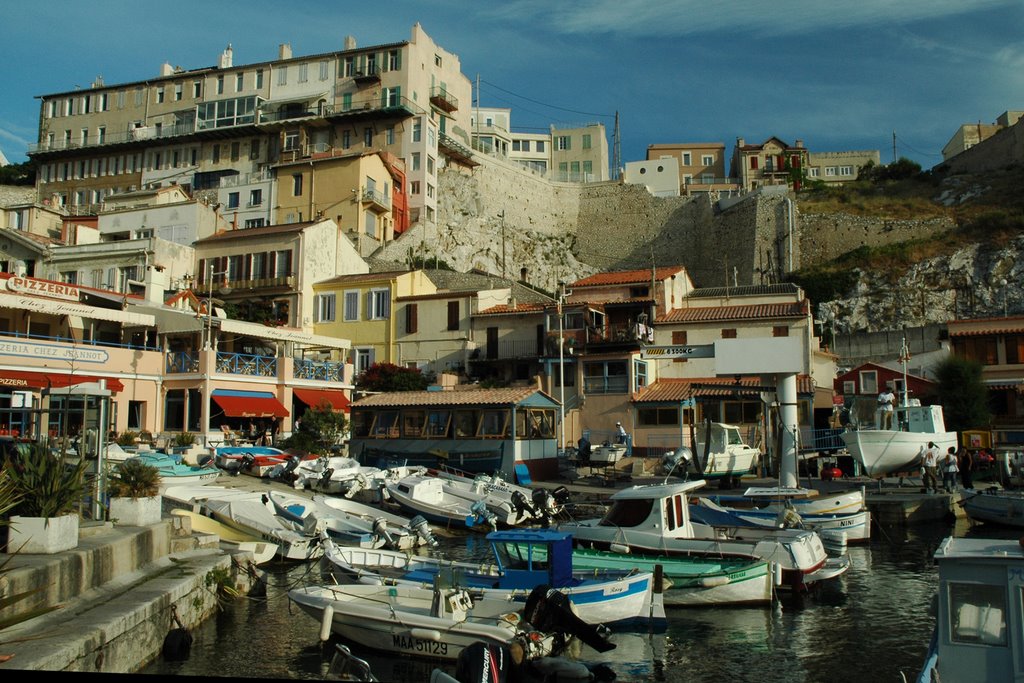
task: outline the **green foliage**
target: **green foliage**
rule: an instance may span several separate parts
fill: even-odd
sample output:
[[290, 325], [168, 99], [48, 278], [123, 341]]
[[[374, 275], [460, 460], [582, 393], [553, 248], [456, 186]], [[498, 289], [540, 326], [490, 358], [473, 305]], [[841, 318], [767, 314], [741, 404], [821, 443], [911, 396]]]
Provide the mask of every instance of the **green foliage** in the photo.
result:
[[190, 432], [186, 431], [175, 435], [174, 440], [174, 445], [177, 447], [183, 447], [183, 448], [192, 446], [196, 441], [196, 435]]
[[157, 468], [136, 458], [129, 458], [118, 465], [108, 481], [108, 491], [111, 496], [134, 499], [155, 496], [159, 492], [160, 476]]
[[814, 304], [846, 297], [856, 283], [857, 273], [852, 269], [843, 269], [835, 270], [824, 268], [813, 268], [795, 272], [790, 276], [790, 280], [802, 288], [810, 301]]
[[284, 443], [285, 448], [308, 452], [325, 452], [341, 442], [344, 435], [348, 430], [348, 421], [343, 412], [335, 412], [328, 403], [323, 403], [309, 409], [301, 416], [298, 428]]
[[136, 432], [130, 430], [126, 430], [117, 436], [116, 443], [122, 447], [135, 445], [136, 441], [140, 435]]
[[390, 363], [375, 363], [368, 368], [357, 378], [356, 383], [357, 388], [367, 391], [387, 392], [425, 390], [434, 380], [434, 378], [423, 374], [419, 369], [398, 366]]
[[20, 452], [13, 456], [7, 469], [15, 490], [20, 497], [18, 504], [12, 508], [12, 514], [33, 517], [56, 517], [74, 512], [85, 494], [85, 472], [89, 462], [83, 458], [76, 464], [65, 463], [63, 456], [54, 455], [47, 442], [36, 442], [25, 452]]
[[11, 164], [4, 166], [0, 166], [0, 185], [30, 186], [35, 184], [36, 172], [35, 164], [31, 160], [17, 164]]
[[225, 303], [223, 307], [228, 318], [263, 324], [281, 325], [285, 324], [287, 320], [281, 320], [275, 309], [272, 300], [248, 299], [237, 303]]
[[991, 418], [988, 402], [988, 392], [982, 380], [982, 366], [979, 362], [955, 356], [949, 356], [935, 367], [940, 402], [943, 407], [944, 417], [947, 429], [953, 431], [988, 428]]
[[921, 176], [921, 165], [904, 157], [902, 157], [896, 161], [887, 165], [865, 164], [858, 175], [858, 180], [865, 180], [876, 183], [909, 179]]
[[993, 210], [979, 214], [972, 220], [963, 225], [961, 229], [963, 233], [976, 239], [989, 239], [994, 237], [1015, 236], [1024, 233], [1024, 213], [1019, 211]]
[[15, 508], [21, 499], [21, 494], [15, 486], [5, 466], [0, 472], [0, 527], [7, 526], [8, 522], [7, 514], [11, 509]]

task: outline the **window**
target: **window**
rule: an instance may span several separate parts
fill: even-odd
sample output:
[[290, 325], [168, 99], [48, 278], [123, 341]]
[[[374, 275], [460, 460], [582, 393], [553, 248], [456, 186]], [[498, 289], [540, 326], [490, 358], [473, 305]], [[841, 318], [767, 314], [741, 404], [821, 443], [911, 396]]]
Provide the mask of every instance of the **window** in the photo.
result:
[[341, 141], [343, 149], [348, 149], [351, 145], [351, 131], [346, 130], [342, 132], [342, 137]]
[[1024, 363], [1024, 335], [1007, 335], [1004, 340], [1007, 364], [1019, 364]]
[[219, 75], [216, 80], [216, 94], [220, 95], [224, 93], [224, 75]]
[[953, 642], [1005, 646], [1007, 642], [1007, 601], [1005, 589], [1002, 585], [991, 585], [950, 581], [947, 587], [949, 610], [949, 629], [950, 637]]
[[251, 207], [260, 206], [262, 203], [262, 189], [254, 189], [250, 191], [249, 204], [247, 204]]
[[298, 66], [298, 82], [303, 83], [307, 82], [308, 78], [308, 64], [303, 63]]
[[442, 59], [440, 55], [435, 54], [435, 66], [440, 67], [442, 66]]
[[202, 82], [198, 80], [193, 82], [192, 87], [192, 95], [193, 99], [197, 99], [201, 97], [202, 91]]
[[106, 129], [103, 125], [97, 128], [97, 144], [104, 144], [105, 138]]
[[834, 177], [836, 174], [836, 167], [826, 167], [825, 169], [825, 173], [826, 177]]
[[413, 121], [412, 136], [412, 142], [420, 142], [422, 137], [422, 120], [418, 117]]
[[683, 152], [681, 156], [682, 165], [688, 166], [692, 164], [692, 157], [691, 152]]
[[416, 171], [420, 170], [421, 166], [421, 154], [418, 152], [413, 152], [411, 155], [411, 170]]
[[556, 136], [555, 141], [556, 146], [556, 150], [561, 151], [566, 151], [571, 149], [571, 138], [568, 136]]
[[386, 107], [395, 107], [399, 105], [401, 101], [400, 88], [401, 87], [397, 86], [396, 87], [384, 88], [382, 95], [382, 105]]
[[316, 322], [333, 322], [335, 319], [335, 311], [336, 297], [334, 293], [322, 294], [316, 295], [315, 310], [316, 308]]
[[789, 330], [788, 326], [773, 326], [772, 333], [772, 337], [785, 337], [789, 336]]
[[706, 166], [710, 166], [715, 163], [714, 156], [712, 155], [702, 155], [702, 165]]
[[240, 156], [240, 142], [236, 141], [231, 143], [230, 150], [230, 155], [231, 161], [238, 161]]
[[585, 175], [593, 175], [593, 170], [592, 161], [584, 160], [582, 163], [582, 170]]
[[761, 409], [761, 404], [757, 401], [724, 401], [722, 405], [723, 415], [724, 421], [730, 424], [755, 424], [760, 421]]
[[220, 159], [220, 144], [214, 144], [212, 148], [211, 157], [211, 163], [218, 163]]
[[420, 195], [420, 181], [411, 181], [410, 186], [410, 195]]
[[820, 177], [820, 167], [812, 167], [808, 169], [808, 176], [814, 178]]
[[750, 161], [749, 166], [751, 170], [757, 170], [759, 166], [759, 158], [754, 156], [749, 157]]
[[427, 171], [428, 175], [433, 176], [435, 173], [435, 160], [432, 156], [428, 155], [427, 158]]
[[321, 60], [319, 63], [319, 80], [323, 81], [328, 80], [329, 76], [329, 62], [326, 60]]
[[263, 88], [263, 84], [264, 72], [261, 68], [255, 72], [255, 88], [258, 90]]
[[264, 227], [266, 224], [266, 219], [264, 218], [245, 219], [244, 226], [246, 228], [253, 228]]
[[839, 169], [839, 175], [844, 176], [853, 176], [853, 166], [840, 166]]
[[634, 386], [633, 391], [637, 391], [643, 387], [647, 386], [648, 382], [647, 363], [640, 360], [634, 360], [633, 366], [634, 368]]
[[278, 70], [278, 75], [277, 84], [282, 86], [287, 84], [287, 74], [288, 66], [281, 66]]
[[303, 176], [300, 174], [293, 174], [292, 178], [293, 180], [293, 196], [297, 197], [302, 195], [303, 185]]
[[394, 50], [390, 50], [387, 54], [387, 59], [386, 66], [387, 70], [392, 71], [399, 70], [401, 65], [400, 58], [400, 51], [396, 49]]
[[408, 334], [413, 334], [417, 332], [418, 328], [418, 304], [414, 303], [410, 303], [405, 305], [405, 332]]
[[358, 374], [363, 372], [373, 365], [374, 353], [374, 348], [357, 348], [355, 351], [355, 372]]
[[283, 150], [286, 151], [293, 151], [299, 149], [299, 131], [296, 129], [285, 131]]
[[260, 141], [257, 137], [251, 140], [250, 145], [249, 160], [255, 160], [259, 158], [260, 150]]
[[394, 126], [388, 126], [385, 130], [385, 145], [393, 145], [395, 141], [395, 130]]
[[228, 196], [228, 208], [230, 209], [239, 208], [239, 192], [231, 192]]
[[623, 360], [615, 361], [604, 361], [588, 362], [584, 364], [584, 392], [595, 394], [628, 393], [628, 378], [627, 361]]
[[977, 337], [956, 337], [953, 341], [954, 353], [969, 360], [974, 360], [984, 365], [996, 365], [998, 361], [996, 338], [992, 336], [979, 336]]
[[455, 331], [459, 330], [460, 324], [460, 310], [459, 301], [449, 301], [447, 304], [447, 331]]
[[859, 372], [860, 393], [863, 394], [873, 395], [879, 392], [878, 386], [877, 371], [871, 370], [867, 370]]
[[367, 309], [368, 319], [373, 320], [381, 320], [388, 319], [390, 314], [390, 289], [373, 289], [368, 292]]
[[856, 383], [853, 381], [847, 380], [843, 382], [843, 393], [846, 395], [854, 395], [856, 388]]
[[426, 196], [429, 198], [434, 198], [435, 194], [435, 189], [433, 185], [427, 182], [426, 189]]
[[721, 331], [721, 338], [726, 339], [733, 339], [737, 338], [737, 332], [736, 328], [723, 328]]
[[236, 92], [241, 92], [244, 88], [244, 74], [239, 72], [236, 76], [235, 88]]
[[657, 407], [655, 408], [640, 408], [637, 412], [637, 422], [639, 426], [651, 427], [656, 426], [673, 426], [679, 424], [678, 411], [678, 407]]
[[373, 140], [373, 127], [365, 127], [364, 130], [364, 138], [363, 136], [364, 145], [368, 147], [372, 146]]
[[156, 90], [156, 103], [163, 103], [165, 99], [165, 86], [159, 86]]
[[174, 100], [179, 101], [183, 98], [183, 84], [177, 83], [174, 87]]
[[355, 69], [354, 62], [354, 57], [349, 56], [344, 59], [343, 68], [343, 77], [350, 77], [354, 76]]
[[359, 308], [360, 294], [358, 290], [348, 290], [344, 292], [344, 303], [343, 320], [349, 322], [354, 321], [358, 321], [360, 313]]
[[591, 149], [591, 134], [583, 134], [582, 139], [582, 149]]

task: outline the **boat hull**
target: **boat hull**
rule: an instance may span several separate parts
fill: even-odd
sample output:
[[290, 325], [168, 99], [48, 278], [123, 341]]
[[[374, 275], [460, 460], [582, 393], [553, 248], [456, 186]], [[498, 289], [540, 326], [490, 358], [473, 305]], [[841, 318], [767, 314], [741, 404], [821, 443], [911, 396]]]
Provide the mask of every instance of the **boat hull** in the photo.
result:
[[849, 452], [860, 463], [866, 475], [873, 477], [878, 477], [895, 472], [905, 471], [916, 466], [929, 442], [934, 442], [940, 453], [944, 453], [951, 447], [957, 447], [957, 436], [955, 432], [915, 432], [861, 429], [844, 432], [841, 436]]
[[979, 492], [964, 498], [961, 504], [968, 517], [973, 521], [990, 523], [1018, 528], [1024, 528], [1024, 494], [1003, 491], [999, 492]]

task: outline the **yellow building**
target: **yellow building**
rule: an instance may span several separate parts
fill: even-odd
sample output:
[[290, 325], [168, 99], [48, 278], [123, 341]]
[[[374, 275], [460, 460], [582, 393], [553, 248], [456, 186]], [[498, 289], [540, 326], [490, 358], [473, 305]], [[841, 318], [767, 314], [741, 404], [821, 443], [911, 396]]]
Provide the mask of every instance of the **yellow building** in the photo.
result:
[[395, 302], [398, 298], [437, 293], [437, 288], [422, 270], [344, 275], [319, 282], [314, 285], [314, 334], [348, 339], [351, 343], [352, 357], [356, 376], [377, 362], [402, 363], [396, 341], [399, 325], [404, 325], [405, 321], [397, 319]]

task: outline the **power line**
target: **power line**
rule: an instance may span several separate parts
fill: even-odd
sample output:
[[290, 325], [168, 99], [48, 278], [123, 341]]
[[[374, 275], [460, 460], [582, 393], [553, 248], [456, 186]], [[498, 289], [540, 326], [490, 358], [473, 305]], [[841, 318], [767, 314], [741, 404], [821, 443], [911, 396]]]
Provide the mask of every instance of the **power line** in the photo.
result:
[[592, 116], [606, 118], [614, 118], [615, 115], [587, 112], [551, 105], [547, 103], [524, 96], [518, 94], [500, 87], [492, 83], [482, 80], [482, 82], [491, 87], [511, 95], [536, 104], [554, 109], [587, 116]]
[[923, 152], [914, 148], [910, 145], [906, 143], [904, 139], [894, 136], [899, 144], [904, 147], [915, 153], [923, 156], [936, 158], [941, 156], [941, 154], [929, 153]]

